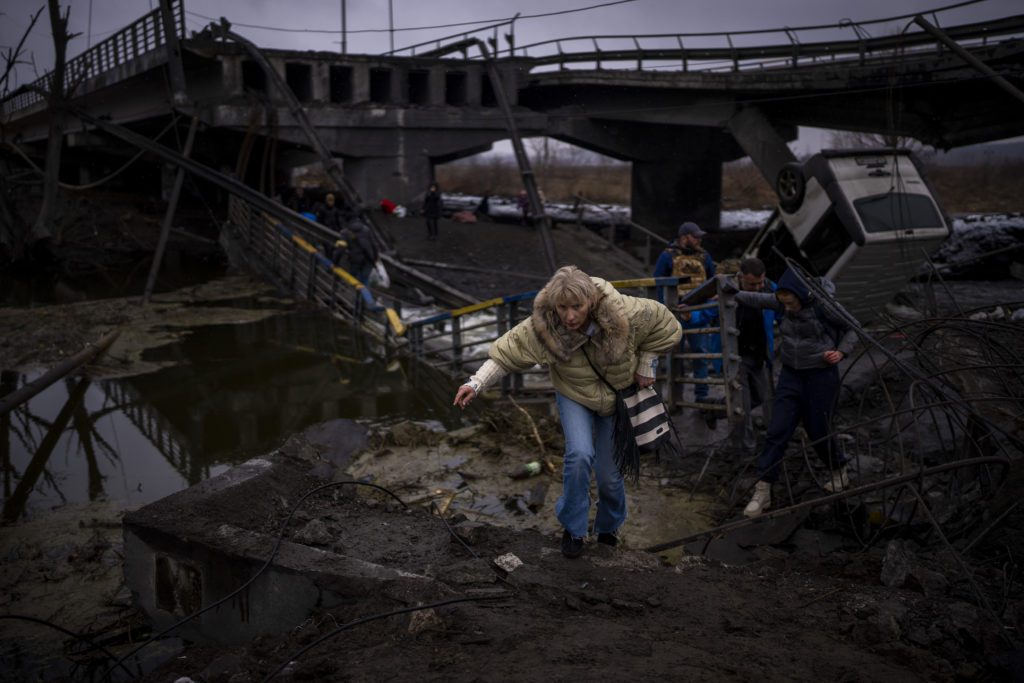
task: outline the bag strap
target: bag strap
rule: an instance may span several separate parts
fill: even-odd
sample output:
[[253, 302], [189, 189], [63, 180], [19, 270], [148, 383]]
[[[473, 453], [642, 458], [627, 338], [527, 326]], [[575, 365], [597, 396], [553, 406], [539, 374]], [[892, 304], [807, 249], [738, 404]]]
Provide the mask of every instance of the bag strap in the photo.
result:
[[588, 355], [584, 344], [581, 349], [588, 363], [591, 367], [595, 373], [602, 381], [613, 393], [613, 394], [617, 394], [617, 390], [609, 383], [603, 375], [597, 368], [591, 360]]

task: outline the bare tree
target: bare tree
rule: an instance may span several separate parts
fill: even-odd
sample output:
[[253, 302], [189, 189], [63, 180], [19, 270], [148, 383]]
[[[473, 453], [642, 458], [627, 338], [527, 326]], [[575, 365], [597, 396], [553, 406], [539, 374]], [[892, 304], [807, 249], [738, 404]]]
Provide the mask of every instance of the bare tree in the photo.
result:
[[65, 73], [67, 45], [76, 34], [68, 33], [69, 6], [61, 16], [58, 0], [48, 0], [49, 15], [55, 50], [55, 65], [51, 73], [48, 91], [49, 131], [43, 191], [41, 208], [28, 240], [33, 244], [44, 239], [52, 238], [59, 243], [61, 235], [56, 223], [58, 193], [66, 99]]
[[[13, 191], [9, 180], [12, 174], [6, 159], [0, 158], [0, 249], [5, 257], [13, 260], [21, 257], [24, 242], [29, 228], [15, 210], [12, 204]], [[30, 64], [22, 59], [25, 42], [45, 8], [41, 7], [30, 18], [30, 22], [16, 46], [7, 48], [0, 56], [4, 62], [0, 74], [0, 99], [5, 99], [11, 92], [12, 75], [19, 64]], [[5, 117], [0, 113], [0, 140], [5, 139], [4, 131]]]

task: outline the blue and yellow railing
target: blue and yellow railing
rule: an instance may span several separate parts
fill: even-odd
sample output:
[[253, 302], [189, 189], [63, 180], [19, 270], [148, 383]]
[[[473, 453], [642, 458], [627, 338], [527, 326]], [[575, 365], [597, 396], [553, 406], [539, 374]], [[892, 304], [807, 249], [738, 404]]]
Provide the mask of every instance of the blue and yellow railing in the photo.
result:
[[[486, 300], [470, 305], [437, 313], [408, 323], [406, 334], [413, 355], [422, 362], [455, 375], [459, 375], [473, 370], [487, 358], [487, 352], [466, 353], [479, 346], [487, 346], [527, 316], [532, 302], [539, 290], [535, 290]], [[674, 292], [681, 279], [677, 276], [608, 281], [618, 289], [643, 290], [645, 296], [665, 299], [666, 290]], [[504, 381], [503, 391], [521, 393], [524, 389], [524, 375], [534, 374], [538, 371], [509, 375]], [[494, 316], [470, 322], [464, 319], [468, 316], [493, 310]], [[671, 375], [672, 358], [668, 357], [664, 364], [665, 371]]]
[[257, 210], [240, 198], [232, 196], [229, 203], [229, 215], [231, 223], [239, 231], [250, 250], [257, 255], [265, 268], [276, 281], [298, 298], [317, 304], [352, 320], [370, 332], [385, 339], [397, 339], [406, 336], [406, 327], [395, 307], [377, 302], [371, 290], [350, 273], [336, 264], [324, 254], [317, 244], [333, 245], [337, 236], [330, 230], [297, 214], [291, 224], [286, 225], [276, 218]]

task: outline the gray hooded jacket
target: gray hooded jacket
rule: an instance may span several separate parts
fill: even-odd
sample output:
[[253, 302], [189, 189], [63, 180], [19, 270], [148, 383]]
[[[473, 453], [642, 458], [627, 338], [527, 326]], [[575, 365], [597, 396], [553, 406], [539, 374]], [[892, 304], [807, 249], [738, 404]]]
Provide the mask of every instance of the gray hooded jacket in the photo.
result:
[[781, 342], [779, 346], [782, 365], [797, 370], [831, 367], [824, 359], [824, 351], [837, 349], [847, 356], [852, 352], [856, 341], [856, 333], [844, 320], [830, 315], [825, 309], [816, 310], [813, 304], [813, 295], [794, 273], [787, 270], [778, 281], [778, 290], [788, 290], [794, 293], [801, 302], [802, 309], [795, 313], [788, 313], [773, 293], [746, 292], [742, 291], [736, 293], [736, 299], [740, 304], [757, 308], [771, 308], [777, 311], [780, 323]]

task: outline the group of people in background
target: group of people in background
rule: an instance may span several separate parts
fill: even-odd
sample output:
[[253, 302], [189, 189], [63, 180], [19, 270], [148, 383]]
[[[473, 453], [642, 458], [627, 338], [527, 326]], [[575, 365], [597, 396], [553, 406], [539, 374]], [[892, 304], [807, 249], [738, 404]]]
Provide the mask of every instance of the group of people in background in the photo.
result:
[[332, 192], [324, 193], [321, 199], [313, 199], [302, 186], [294, 187], [285, 203], [291, 209], [320, 224], [332, 232], [334, 236], [333, 242], [326, 242], [322, 244], [325, 255], [338, 265], [345, 267], [347, 271], [364, 284], [368, 284], [370, 274], [379, 257], [379, 249], [371, 229], [365, 220], [354, 207], [347, 206]]
[[[572, 265], [560, 269], [536, 296], [532, 315], [491, 344], [488, 361], [455, 392], [454, 404], [464, 409], [477, 395], [510, 372], [521, 372], [537, 364], [548, 367], [565, 438], [562, 491], [554, 510], [563, 528], [561, 551], [567, 559], [581, 556], [586, 536], [592, 533], [599, 544], [617, 546], [619, 531], [626, 518], [625, 480], [615, 462], [615, 433], [623, 411], [617, 410], [618, 393], [634, 384], [643, 388], [655, 382], [658, 355], [679, 345], [692, 353], [693, 407], [705, 412], [718, 408], [710, 398], [709, 361], [714, 336], [700, 331], [717, 323], [709, 309], [692, 311], [682, 302], [688, 293], [716, 275], [719, 267], [703, 247], [704, 230], [689, 220], [679, 227], [676, 238], [659, 257], [653, 275], [683, 277], [672, 301], [660, 302], [623, 295], [600, 278], [590, 277]], [[846, 460], [830, 427], [840, 385], [837, 365], [851, 352], [856, 338], [848, 317], [842, 314], [823, 279], [814, 292], [803, 277], [788, 269], [775, 284], [766, 277], [765, 264], [755, 257], [741, 260], [732, 278], [721, 280], [723, 291], [736, 298], [743, 420], [737, 441], [753, 456], [756, 448], [754, 407], [763, 406], [768, 428], [756, 460], [757, 480], [743, 514], [754, 518], [772, 506], [772, 484], [777, 481], [786, 446], [801, 423], [828, 473], [821, 488], [834, 493], [849, 485]], [[776, 324], [780, 333], [778, 382], [771, 392]], [[597, 480], [597, 512], [590, 526], [591, 477]]]
[[[847, 463], [831, 430], [832, 418], [839, 392], [840, 380], [837, 366], [850, 352], [857, 338], [846, 317], [836, 314], [837, 302], [830, 296], [828, 307], [797, 273], [787, 269], [776, 284], [767, 278], [765, 264], [758, 258], [743, 259], [726, 286], [736, 299], [741, 395], [743, 418], [738, 430], [738, 443], [744, 450], [754, 451], [756, 444], [753, 410], [762, 404], [767, 426], [764, 444], [756, 462], [758, 478], [743, 514], [753, 518], [772, 506], [771, 485], [778, 480], [781, 462], [787, 446], [798, 427], [802, 425], [815, 452], [829, 472], [822, 486], [828, 492], [838, 492], [848, 485]], [[703, 231], [694, 222], [684, 222], [678, 229], [676, 241], [661, 254], [655, 266], [654, 275], [687, 277], [678, 287], [678, 301], [716, 274], [716, 263], [702, 245]], [[696, 331], [718, 324], [716, 308], [687, 312], [683, 306], [680, 315], [684, 331], [684, 342], [693, 354], [710, 354], [719, 336]], [[692, 358], [695, 407], [706, 415], [716, 411], [716, 403], [709, 403], [708, 358]], [[779, 378], [773, 393], [771, 382], [775, 352], [774, 329], [777, 323], [781, 335]], [[831, 284], [822, 278], [821, 286], [827, 289]]]
[[[538, 364], [549, 366], [566, 440], [563, 491], [555, 510], [564, 527], [562, 551], [568, 557], [579, 556], [588, 527], [590, 476], [597, 473], [598, 509], [593, 531], [600, 542], [614, 545], [625, 514], [625, 489], [611, 450], [616, 398], [610, 387], [647, 386], [654, 381], [657, 355], [675, 344], [690, 355], [693, 407], [708, 417], [723, 409], [711, 395], [711, 359], [720, 337], [701, 331], [718, 324], [716, 308], [691, 311], [681, 303], [689, 293], [713, 278], [722, 269], [703, 246], [704, 230], [689, 220], [678, 227], [676, 238], [658, 258], [652, 275], [681, 277], [673, 300], [654, 302], [621, 295], [603, 280], [588, 276], [574, 266], [561, 269], [536, 298], [533, 315], [491, 345], [490, 359], [458, 392], [454, 403], [464, 408], [478, 393], [504, 375]], [[727, 284], [736, 300], [742, 413], [737, 442], [748, 452], [757, 448], [753, 410], [762, 405], [767, 430], [756, 463], [758, 478], [743, 514], [756, 517], [772, 506], [772, 492], [787, 445], [800, 424], [829, 473], [822, 487], [837, 492], [849, 484], [845, 459], [830, 428], [840, 384], [837, 366], [852, 349], [856, 336], [844, 316], [835, 314], [835, 300], [826, 308], [800, 275], [787, 270], [777, 283], [767, 280], [765, 264], [749, 257], [732, 270]], [[288, 206], [318, 222], [338, 236], [327, 252], [334, 263], [346, 262], [350, 273], [366, 284], [379, 254], [370, 228], [360, 214], [329, 193], [314, 202], [300, 186], [289, 195]], [[438, 240], [442, 201], [439, 185], [432, 182], [424, 192], [421, 211], [429, 240]], [[772, 392], [776, 325], [781, 333], [778, 380]], [[673, 404], [682, 400], [681, 385], [673, 385]], [[604, 386], [605, 374], [616, 380]]]

